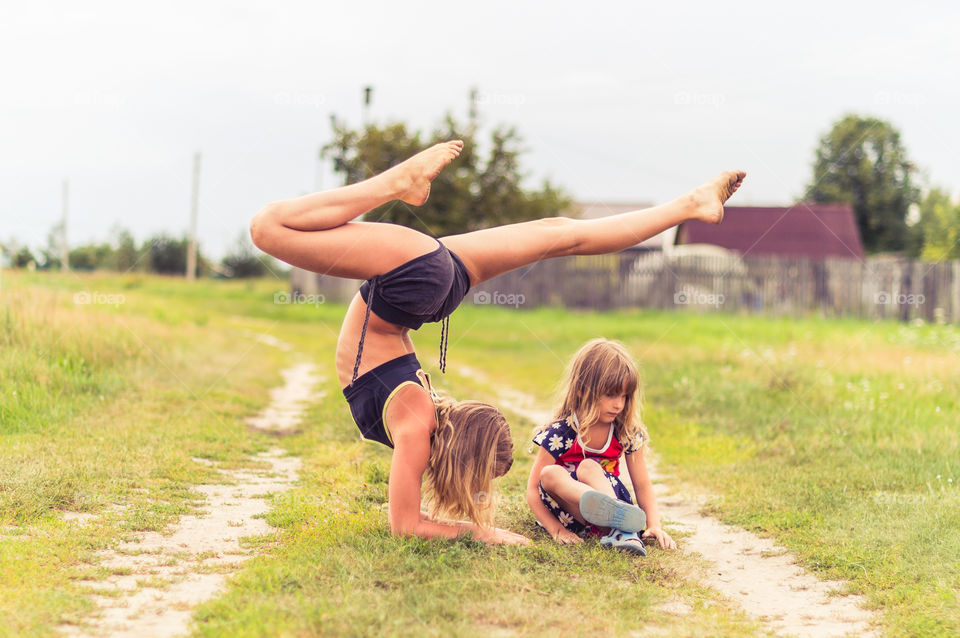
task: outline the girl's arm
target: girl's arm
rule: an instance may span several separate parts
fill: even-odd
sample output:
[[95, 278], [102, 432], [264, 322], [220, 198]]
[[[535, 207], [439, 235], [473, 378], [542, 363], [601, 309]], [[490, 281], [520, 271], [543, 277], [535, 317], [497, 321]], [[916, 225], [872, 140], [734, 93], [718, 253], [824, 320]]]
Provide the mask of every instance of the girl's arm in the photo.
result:
[[[422, 514], [420, 494], [423, 474], [426, 468], [430, 450], [428, 425], [421, 425], [422, 419], [415, 423], [399, 419], [391, 422], [391, 432], [395, 444], [389, 480], [389, 515], [391, 531], [394, 535], [412, 535], [424, 538], [455, 538], [471, 532], [479, 540], [492, 544], [517, 544], [530, 543], [528, 538], [502, 529], [481, 527], [469, 522], [443, 523], [430, 520]], [[435, 419], [431, 404], [430, 420]]]
[[625, 454], [627, 468], [633, 484], [638, 506], [645, 511], [647, 522], [647, 530], [643, 533], [644, 538], [652, 537], [656, 538], [662, 548], [676, 549], [676, 543], [662, 528], [656, 499], [646, 466], [644, 454], [644, 450], [640, 449], [630, 454]]
[[526, 495], [527, 502], [537, 519], [549, 534], [557, 541], [563, 543], [572, 543], [583, 542], [578, 536], [566, 530], [560, 522], [543, 503], [539, 495], [538, 487], [542, 468], [554, 464], [555, 460], [544, 448], [540, 447], [538, 454], [533, 464], [528, 480]]

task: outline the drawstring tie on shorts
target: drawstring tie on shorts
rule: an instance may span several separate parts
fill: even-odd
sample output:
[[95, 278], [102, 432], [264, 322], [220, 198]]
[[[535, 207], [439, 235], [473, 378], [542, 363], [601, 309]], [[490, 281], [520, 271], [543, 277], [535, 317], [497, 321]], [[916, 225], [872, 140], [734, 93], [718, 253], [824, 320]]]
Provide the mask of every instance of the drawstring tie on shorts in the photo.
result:
[[[368, 301], [366, 308], [355, 364], [351, 380], [351, 384], [356, 381], [361, 361], [363, 347], [370, 316], [372, 304], [375, 297], [377, 285], [379, 281], [379, 274], [369, 280], [370, 285], [367, 297]], [[449, 332], [449, 314], [442, 319], [441, 330], [440, 357], [439, 365], [441, 372], [445, 374], [447, 348]]]

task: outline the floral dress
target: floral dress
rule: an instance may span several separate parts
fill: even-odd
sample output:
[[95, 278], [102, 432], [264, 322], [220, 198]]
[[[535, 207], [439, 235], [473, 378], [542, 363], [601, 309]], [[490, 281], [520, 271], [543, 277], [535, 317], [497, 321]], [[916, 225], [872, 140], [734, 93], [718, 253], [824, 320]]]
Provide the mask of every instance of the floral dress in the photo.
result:
[[[533, 442], [542, 447], [554, 458], [556, 464], [561, 465], [569, 472], [572, 478], [577, 479], [576, 471], [580, 463], [587, 458], [594, 460], [601, 466], [617, 498], [627, 503], [633, 504], [632, 498], [627, 488], [619, 478], [619, 460], [622, 453], [630, 454], [640, 449], [644, 445], [642, 436], [626, 445], [620, 442], [615, 434], [613, 424], [606, 443], [602, 449], [595, 449], [584, 446], [578, 437], [575, 427], [577, 416], [573, 415], [552, 423], [533, 438]], [[539, 495], [543, 503], [568, 531], [581, 535], [602, 535], [601, 531], [593, 525], [581, 523], [561, 507], [557, 501], [548, 494], [540, 483], [538, 487]]]

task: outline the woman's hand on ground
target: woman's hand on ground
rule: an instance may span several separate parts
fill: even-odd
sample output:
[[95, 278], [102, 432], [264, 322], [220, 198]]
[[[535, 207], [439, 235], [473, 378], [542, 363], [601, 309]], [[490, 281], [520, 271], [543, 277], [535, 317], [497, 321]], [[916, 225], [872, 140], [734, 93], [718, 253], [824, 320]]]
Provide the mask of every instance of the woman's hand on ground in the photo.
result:
[[658, 542], [660, 547], [666, 549], [676, 549], [677, 547], [676, 543], [661, 527], [649, 527], [642, 535], [642, 539], [655, 538]]
[[530, 539], [522, 535], [507, 530], [493, 527], [488, 529], [479, 540], [491, 544], [520, 545], [527, 545], [531, 543]]
[[562, 526], [561, 526], [556, 533], [552, 535], [555, 541], [560, 544], [576, 544], [584, 542], [582, 538]]

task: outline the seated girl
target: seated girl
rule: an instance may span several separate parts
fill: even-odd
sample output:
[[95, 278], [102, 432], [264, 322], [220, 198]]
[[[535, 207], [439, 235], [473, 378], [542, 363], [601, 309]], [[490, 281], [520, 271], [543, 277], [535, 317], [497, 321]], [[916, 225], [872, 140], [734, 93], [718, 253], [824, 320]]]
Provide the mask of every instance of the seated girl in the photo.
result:
[[[642, 538], [656, 539], [663, 548], [675, 549], [676, 544], [661, 527], [655, 497], [644, 459], [648, 436], [640, 417], [641, 400], [637, 367], [622, 344], [604, 339], [595, 339], [583, 346], [576, 354], [565, 375], [561, 404], [553, 422], [535, 429], [533, 441], [540, 447], [528, 480], [527, 501], [541, 526], [559, 543], [579, 543], [585, 535], [600, 535], [602, 544], [646, 555]], [[620, 454], [625, 455], [627, 469], [637, 497], [638, 508], [620, 477]]]

